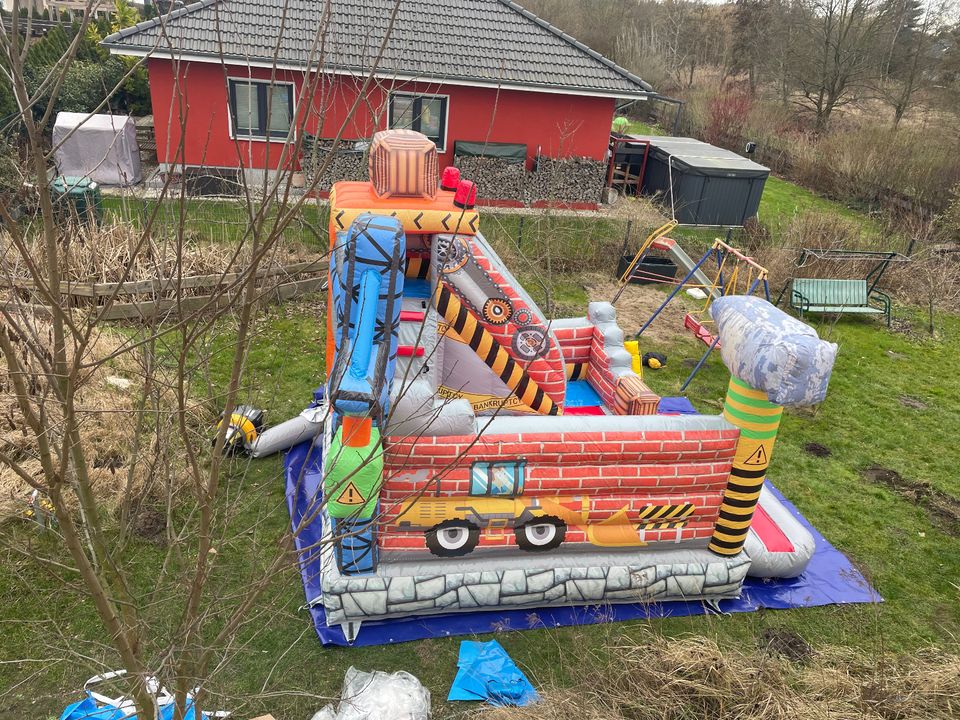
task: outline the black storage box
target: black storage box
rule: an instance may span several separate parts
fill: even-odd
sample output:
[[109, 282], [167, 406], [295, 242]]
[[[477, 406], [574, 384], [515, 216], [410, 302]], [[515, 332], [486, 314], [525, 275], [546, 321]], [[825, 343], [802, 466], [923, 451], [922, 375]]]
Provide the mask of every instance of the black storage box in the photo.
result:
[[686, 225], [701, 225], [735, 227], [742, 226], [749, 219], [756, 216], [769, 169], [733, 152], [690, 138], [647, 136], [630, 136], [639, 140], [649, 140], [651, 144], [642, 186], [644, 195], [659, 194], [663, 203], [679, 223]]

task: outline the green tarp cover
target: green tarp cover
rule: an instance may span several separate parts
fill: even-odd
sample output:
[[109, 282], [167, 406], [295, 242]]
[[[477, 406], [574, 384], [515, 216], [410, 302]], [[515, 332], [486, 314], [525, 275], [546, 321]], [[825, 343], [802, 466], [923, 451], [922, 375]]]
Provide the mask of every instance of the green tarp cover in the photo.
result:
[[517, 163], [525, 162], [527, 154], [527, 146], [523, 144], [501, 143], [490, 142], [486, 143], [482, 142], [456, 141], [454, 155], [458, 156], [495, 158]]

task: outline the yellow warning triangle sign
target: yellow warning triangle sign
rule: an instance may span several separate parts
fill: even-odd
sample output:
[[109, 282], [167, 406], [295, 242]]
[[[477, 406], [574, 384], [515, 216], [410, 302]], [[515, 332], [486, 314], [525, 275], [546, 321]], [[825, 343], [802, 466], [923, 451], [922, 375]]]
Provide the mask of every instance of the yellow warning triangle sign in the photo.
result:
[[768, 463], [768, 460], [765, 448], [762, 444], [757, 449], [744, 463], [746, 465], [764, 465]]
[[336, 500], [336, 502], [345, 505], [362, 505], [366, 500], [353, 483], [349, 482], [345, 488]]

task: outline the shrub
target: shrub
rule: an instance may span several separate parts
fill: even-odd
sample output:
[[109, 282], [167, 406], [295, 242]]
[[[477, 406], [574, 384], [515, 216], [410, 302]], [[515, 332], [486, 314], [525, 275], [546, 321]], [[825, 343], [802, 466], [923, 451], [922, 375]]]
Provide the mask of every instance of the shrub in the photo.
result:
[[944, 213], [939, 219], [940, 230], [948, 239], [960, 240], [960, 181], [951, 190], [951, 200]]
[[752, 102], [750, 96], [744, 93], [734, 93], [726, 94], [722, 93], [715, 96], [709, 103], [709, 116], [705, 134], [706, 141], [712, 144], [723, 146], [737, 145], [743, 137], [746, 124], [751, 110]]
[[[121, 80], [125, 72], [125, 67], [122, 61], [117, 58], [111, 58], [103, 62], [77, 61], [70, 66], [55, 104], [56, 111], [79, 112], [89, 113], [95, 110]], [[29, 83], [31, 95], [38, 91], [43, 80], [50, 71], [50, 67], [35, 67], [30, 69]], [[42, 112], [48, 103], [49, 88], [35, 107]]]

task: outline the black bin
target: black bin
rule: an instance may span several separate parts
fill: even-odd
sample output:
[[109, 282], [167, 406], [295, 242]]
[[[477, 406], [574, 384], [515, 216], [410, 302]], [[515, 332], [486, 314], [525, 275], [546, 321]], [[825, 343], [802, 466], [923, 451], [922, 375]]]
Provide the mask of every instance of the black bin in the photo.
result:
[[[676, 277], [677, 267], [674, 262], [666, 258], [653, 256], [644, 258], [634, 271], [634, 276], [628, 281], [633, 284], [654, 284], [673, 281]], [[617, 274], [618, 278], [623, 276], [630, 266], [634, 256], [625, 255], [620, 258]]]

